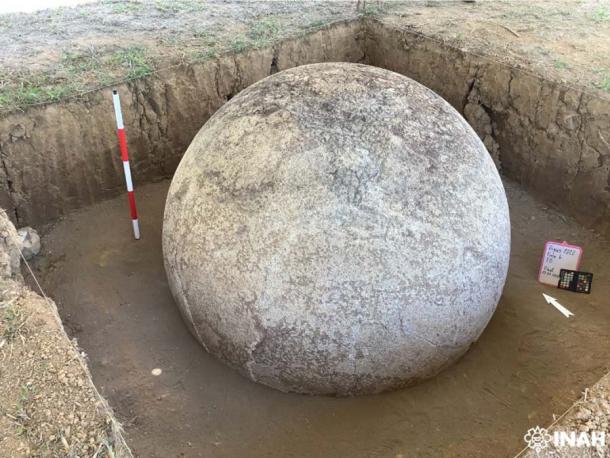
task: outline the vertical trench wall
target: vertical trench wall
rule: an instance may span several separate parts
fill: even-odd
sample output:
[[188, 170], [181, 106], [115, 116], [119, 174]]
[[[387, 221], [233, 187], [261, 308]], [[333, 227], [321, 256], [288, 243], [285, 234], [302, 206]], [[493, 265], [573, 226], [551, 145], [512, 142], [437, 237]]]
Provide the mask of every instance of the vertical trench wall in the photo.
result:
[[369, 20], [366, 27], [365, 52], [368, 63], [409, 76], [440, 94], [462, 113], [481, 138], [503, 174], [517, 181], [536, 196], [574, 216], [583, 224], [610, 236], [610, 99], [543, 79], [524, 70], [462, 51], [447, 44], [412, 32], [389, 27], [376, 20]]
[[[38, 225], [50, 222], [70, 211], [119, 194], [124, 188], [111, 93], [110, 88], [89, 94], [84, 99], [29, 108], [26, 112], [7, 115], [0, 119], [0, 205], [17, 225]], [[362, 25], [359, 21], [337, 23], [303, 37], [286, 40], [271, 48], [255, 50], [177, 68], [135, 82], [118, 86], [122, 105], [135, 185], [171, 177], [182, 155], [196, 133], [210, 116], [237, 92], [272, 73], [294, 66], [323, 61], [345, 61], [356, 62], [364, 60], [363, 47], [359, 40]]]
[[[501, 171], [547, 202], [575, 216], [585, 225], [610, 236], [610, 99], [558, 84], [481, 56], [470, 54], [428, 37], [387, 26], [376, 19], [336, 23], [306, 36], [284, 41], [271, 48], [256, 50], [169, 70], [148, 78], [119, 86], [136, 184], [171, 177], [184, 151], [197, 131], [218, 108], [240, 90], [274, 72], [303, 64], [328, 61], [364, 62], [401, 73], [418, 81], [440, 94], [462, 113], [481, 137]], [[123, 189], [121, 161], [118, 154], [110, 89], [94, 92], [81, 100], [30, 108], [24, 113], [9, 114], [0, 119], [0, 206], [7, 209], [15, 223], [38, 225], [53, 221], [67, 212], [119, 194]]]

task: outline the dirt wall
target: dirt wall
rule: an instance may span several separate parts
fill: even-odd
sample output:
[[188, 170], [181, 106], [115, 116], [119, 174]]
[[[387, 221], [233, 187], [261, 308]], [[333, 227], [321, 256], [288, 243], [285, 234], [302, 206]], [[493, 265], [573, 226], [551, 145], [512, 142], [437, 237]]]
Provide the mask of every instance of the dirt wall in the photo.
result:
[[[502, 172], [547, 202], [575, 216], [585, 225], [610, 237], [610, 99], [559, 84], [475, 54], [465, 52], [444, 42], [386, 25], [369, 17], [366, 21], [339, 22], [306, 36], [283, 41], [276, 46], [171, 69], [120, 87], [127, 133], [136, 185], [171, 176], [183, 153], [197, 131], [214, 112], [235, 93], [271, 73], [302, 64], [325, 61], [365, 62], [399, 72], [415, 79], [439, 93], [463, 114], [479, 134]], [[10, 114], [0, 119], [0, 202], [18, 225], [38, 225], [52, 221], [71, 210], [111, 197], [123, 191], [122, 167], [118, 153], [110, 88], [89, 95], [80, 100], [32, 108], [25, 113]]]
[[[11, 114], [0, 119], [0, 154], [2, 161], [0, 172], [0, 206], [4, 207], [17, 225], [38, 225], [50, 222], [70, 211], [116, 195], [123, 191], [124, 186], [110, 88], [89, 94], [84, 99], [32, 108], [23, 113]], [[255, 50], [164, 71], [152, 77], [119, 86], [135, 184], [153, 181], [171, 176], [187, 146], [201, 126], [221, 105], [242, 89], [274, 72], [298, 65], [324, 61], [360, 61], [365, 58], [359, 41], [361, 22], [340, 22], [304, 37], [287, 40], [271, 48]]]
[[528, 190], [545, 201], [575, 216], [580, 222], [610, 236], [610, 100], [532, 75], [524, 69], [514, 68], [481, 56], [466, 53], [446, 43], [431, 39], [410, 31], [392, 28], [375, 20], [367, 20], [365, 50], [368, 63], [404, 74], [424, 84], [444, 97], [463, 114], [482, 139], [503, 174], [516, 180]]

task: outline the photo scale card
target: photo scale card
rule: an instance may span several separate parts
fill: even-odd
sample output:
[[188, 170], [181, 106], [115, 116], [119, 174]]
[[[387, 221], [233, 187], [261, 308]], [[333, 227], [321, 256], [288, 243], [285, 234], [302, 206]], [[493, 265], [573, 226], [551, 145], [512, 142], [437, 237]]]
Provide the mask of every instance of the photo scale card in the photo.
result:
[[566, 242], [547, 241], [544, 248], [538, 278], [539, 282], [557, 287], [559, 282], [561, 269], [573, 270], [575, 271], [579, 269], [583, 249], [575, 245], [571, 245]]

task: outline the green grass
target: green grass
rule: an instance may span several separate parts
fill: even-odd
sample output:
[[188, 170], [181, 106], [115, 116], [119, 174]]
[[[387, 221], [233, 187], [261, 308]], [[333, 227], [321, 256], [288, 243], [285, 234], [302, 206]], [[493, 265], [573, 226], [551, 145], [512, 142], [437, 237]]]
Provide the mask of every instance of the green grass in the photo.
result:
[[[94, 48], [90, 48], [83, 52], [63, 52], [61, 59], [61, 72], [52, 78], [45, 75], [22, 75], [17, 83], [0, 87], [0, 108], [10, 110], [35, 104], [59, 101], [69, 96], [89, 89], [92, 84], [104, 86], [130, 79], [136, 79], [150, 75], [153, 71], [152, 59], [143, 47], [134, 46], [105, 52]], [[0, 80], [10, 79], [0, 75]]]
[[604, 6], [600, 6], [593, 12], [592, 19], [596, 22], [603, 22], [610, 21], [610, 9]]
[[157, 0], [154, 2], [154, 6], [159, 12], [169, 14], [174, 14], [183, 12], [187, 12], [200, 11], [205, 10], [206, 6], [203, 2], [196, 0]]
[[21, 387], [19, 399], [19, 406], [25, 406], [30, 400], [32, 395], [35, 394], [34, 389], [31, 385], [23, 384]]
[[276, 18], [272, 17], [265, 17], [252, 22], [246, 32], [234, 35], [228, 40], [216, 34], [216, 32], [208, 30], [196, 30], [192, 32], [193, 37], [200, 41], [197, 45], [200, 49], [193, 51], [191, 54], [195, 60], [199, 61], [215, 58], [224, 52], [239, 53], [251, 48], [258, 48], [267, 46], [277, 40], [280, 34], [281, 28], [280, 24]]
[[195, 52], [194, 52], [192, 56], [195, 61], [203, 61], [213, 59], [217, 57], [218, 55], [215, 49], [207, 49], [205, 50], [199, 50]]
[[131, 79], [138, 78], [150, 75], [152, 71], [151, 61], [148, 57], [144, 48], [136, 46], [128, 48], [124, 48], [116, 51], [111, 55], [110, 63], [122, 68], [127, 71], [126, 78]]
[[33, 397], [36, 394], [35, 389], [32, 385], [26, 384], [22, 384], [20, 387], [20, 392], [18, 401], [14, 406], [14, 414], [9, 417], [19, 425], [17, 432], [17, 435], [22, 436], [27, 436], [29, 432], [29, 423], [31, 418], [28, 412], [28, 408]]
[[260, 45], [268, 43], [274, 40], [277, 36], [279, 32], [279, 24], [276, 18], [272, 17], [266, 17], [254, 23], [250, 28], [247, 34], [248, 38], [254, 41], [256, 45]]
[[112, 2], [111, 10], [113, 14], [134, 14], [142, 11], [144, 5], [140, 2], [128, 1], [121, 1], [119, 2]]
[[610, 75], [605, 75], [602, 79], [597, 85], [598, 88], [606, 92], [610, 92]]
[[251, 24], [248, 30], [245, 34], [235, 35], [228, 45], [229, 52], [238, 53], [250, 48], [258, 48], [266, 46], [274, 42], [279, 37], [280, 31], [280, 24], [275, 17], [265, 17]]
[[320, 20], [314, 20], [305, 26], [305, 28], [318, 28], [326, 24], [327, 22], [328, 21]]
[[9, 341], [15, 339], [19, 332], [25, 322], [25, 318], [21, 309], [14, 305], [10, 305], [4, 310], [2, 318], [2, 322], [4, 329], [2, 334], [5, 339]]
[[238, 53], [243, 51], [249, 48], [251, 44], [244, 35], [239, 35], [234, 37], [229, 44], [228, 48], [231, 52]]
[[211, 34], [210, 32], [206, 30], [201, 30], [203, 31], [194, 31], [193, 33], [193, 37], [200, 39], [207, 39]]
[[570, 67], [568, 63], [558, 58], [559, 59], [555, 59], [554, 63], [554, 67], [557, 69], [569, 69]]
[[94, 48], [90, 48], [88, 53], [84, 54], [79, 54], [68, 52], [63, 52], [61, 62], [66, 71], [72, 75], [88, 71], [95, 71], [101, 69], [101, 61], [99, 56]]
[[210, 46], [214, 46], [218, 43], [218, 39], [214, 33], [208, 30], [200, 30], [202, 31], [197, 31], [193, 32], [193, 37], [199, 39], [197, 40], [201, 40], [203, 45]]
[[[360, 14], [363, 16], [379, 16], [385, 13], [385, 5], [377, 4], [365, 4], [363, 9]], [[427, 4], [426, 6], [432, 6], [428, 4]]]

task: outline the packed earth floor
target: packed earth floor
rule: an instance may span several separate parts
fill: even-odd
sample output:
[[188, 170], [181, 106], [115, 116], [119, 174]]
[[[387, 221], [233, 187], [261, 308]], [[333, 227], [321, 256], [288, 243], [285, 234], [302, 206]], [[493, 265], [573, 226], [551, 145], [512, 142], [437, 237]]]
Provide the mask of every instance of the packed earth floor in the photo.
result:
[[[350, 398], [314, 397], [282, 393], [250, 382], [206, 353], [187, 330], [168, 288], [161, 253], [162, 214], [169, 181], [165, 181], [137, 188], [143, 235], [141, 241], [133, 241], [125, 198], [113, 199], [76, 212], [48, 228], [43, 238], [43, 255], [36, 260], [35, 270], [48, 294], [56, 300], [65, 326], [88, 355], [94, 382], [124, 425], [128, 443], [136, 456], [157, 457], [192, 456], [232, 457], [237, 456], [430, 456], [513, 456], [523, 448], [523, 434], [533, 425], [549, 424], [607, 372], [607, 356], [610, 349], [610, 310], [606, 304], [610, 293], [609, 242], [534, 199], [509, 180], [505, 182], [511, 212], [512, 250], [508, 279], [498, 309], [481, 338], [459, 362], [432, 379], [411, 388], [381, 395]], [[536, 280], [542, 248], [547, 239], [564, 240], [584, 247], [582, 269], [595, 273], [592, 294], [576, 294], [540, 285]], [[576, 315], [568, 319], [543, 300], [542, 292], [551, 294]]]

